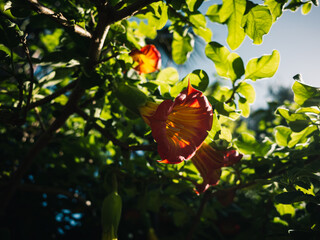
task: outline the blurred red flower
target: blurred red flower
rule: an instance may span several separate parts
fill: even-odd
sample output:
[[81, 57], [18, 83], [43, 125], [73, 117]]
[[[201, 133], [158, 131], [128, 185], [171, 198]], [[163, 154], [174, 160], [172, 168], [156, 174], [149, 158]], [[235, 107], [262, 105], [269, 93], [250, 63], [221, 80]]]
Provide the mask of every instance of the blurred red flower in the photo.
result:
[[161, 64], [161, 57], [160, 53], [156, 48], [154, 45], [146, 45], [139, 50], [137, 49], [132, 50], [129, 54], [138, 65], [134, 68], [139, 74], [144, 73], [151, 73], [158, 70], [160, 68]]

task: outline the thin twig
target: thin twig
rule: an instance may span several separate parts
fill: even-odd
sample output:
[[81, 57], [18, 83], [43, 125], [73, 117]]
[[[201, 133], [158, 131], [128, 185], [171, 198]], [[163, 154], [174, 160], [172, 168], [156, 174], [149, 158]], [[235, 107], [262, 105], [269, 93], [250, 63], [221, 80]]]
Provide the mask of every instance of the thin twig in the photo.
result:
[[236, 87], [235, 84], [235, 80], [233, 83], [233, 90], [231, 95], [229, 99], [224, 102], [226, 103], [230, 103], [233, 99], [237, 90], [240, 86], [242, 82], [240, 82]]
[[37, 118], [42, 131], [45, 132], [46, 130], [46, 128], [43, 122], [39, 113], [39, 111], [37, 107], [35, 107], [35, 110], [34, 108], [36, 115]]
[[32, 6], [36, 12], [37, 11], [40, 14], [45, 15], [49, 17], [57, 22], [66, 28], [78, 34], [83, 37], [89, 38], [93, 38], [92, 37], [91, 33], [81, 27], [77, 25], [72, 23], [65, 18], [61, 13], [56, 13], [50, 9], [42, 5], [36, 0], [27, 0]]
[[27, 57], [28, 62], [30, 71], [30, 78], [29, 91], [28, 93], [26, 105], [24, 115], [24, 119], [26, 119], [27, 111], [28, 108], [31, 101], [32, 94], [34, 82], [34, 74], [33, 65], [31, 60], [29, 48], [28, 48], [26, 40], [27, 36], [26, 34], [21, 40], [21, 42], [23, 45], [25, 53]]

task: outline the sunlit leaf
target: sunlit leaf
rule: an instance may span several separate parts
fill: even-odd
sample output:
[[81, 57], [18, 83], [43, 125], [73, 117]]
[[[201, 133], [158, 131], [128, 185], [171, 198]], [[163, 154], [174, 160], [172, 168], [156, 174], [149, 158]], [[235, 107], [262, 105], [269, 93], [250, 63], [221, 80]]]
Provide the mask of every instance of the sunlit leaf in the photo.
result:
[[198, 9], [204, 0], [186, 0], [187, 5], [189, 10], [192, 12]]
[[228, 0], [224, 1], [225, 5], [225, 2], [228, 2], [228, 4], [231, 4], [231, 8], [228, 9], [231, 13], [230, 18], [229, 16], [227, 24], [228, 28], [228, 33], [227, 42], [231, 49], [235, 49], [238, 48], [243, 41], [245, 36], [244, 30], [241, 26], [242, 22], [242, 20], [246, 7], [246, 1], [244, 0]]
[[181, 36], [179, 32], [174, 31], [173, 35], [172, 48], [172, 57], [174, 61], [178, 64], [183, 64], [188, 58], [190, 54], [193, 49], [193, 39], [191, 35], [185, 31]]
[[294, 101], [298, 104], [302, 106], [318, 106], [320, 102], [320, 88], [313, 87], [297, 81], [296, 80], [292, 87], [294, 94]]
[[170, 92], [171, 94], [171, 96], [177, 96], [182, 90], [188, 86], [188, 81], [190, 80], [192, 86], [196, 89], [200, 91], [205, 91], [209, 83], [209, 79], [208, 76], [205, 71], [201, 70], [194, 70], [193, 72], [189, 74], [181, 81], [176, 84], [172, 87]]
[[241, 83], [238, 89], [237, 88], [237, 92], [244, 96], [247, 100], [248, 103], [254, 103], [256, 96], [256, 94], [253, 86], [248, 83], [244, 82], [241, 82]]
[[[214, 4], [215, 5], [211, 5], [208, 9], [206, 15], [212, 22], [215, 22], [222, 23], [221, 19], [220, 18], [220, 11], [219, 11], [222, 5]], [[228, 15], [227, 19], [229, 17]]]
[[245, 16], [245, 23], [244, 25], [245, 33], [252, 39], [254, 44], [261, 44], [262, 42], [262, 36], [268, 33], [271, 27], [272, 23], [272, 16], [269, 10], [266, 6], [257, 5], [250, 9], [250, 10]]
[[272, 15], [273, 22], [274, 22], [281, 16], [283, 11], [283, 7], [287, 0], [282, 1], [272, 0], [265, 0], [265, 3], [268, 7]]
[[250, 114], [250, 104], [247, 100], [246, 98], [240, 97], [239, 100], [239, 104], [238, 102], [239, 108], [242, 112], [241, 113], [243, 117], [248, 117]]
[[291, 139], [288, 144], [288, 147], [292, 148], [293, 147], [297, 144], [300, 143], [304, 143], [310, 135], [311, 134], [315, 131], [319, 129], [316, 127], [318, 126], [312, 125], [305, 128], [305, 129], [299, 132], [294, 132], [290, 135]]
[[275, 129], [275, 138], [276, 142], [279, 146], [283, 146], [283, 147], [287, 146], [290, 139], [290, 134], [293, 132], [290, 129], [290, 128], [283, 126], [277, 126]]
[[230, 55], [230, 51], [227, 48], [216, 42], [210, 42], [210, 43], [206, 45], [205, 52], [206, 56], [214, 62], [215, 66], [215, 68], [218, 74], [223, 77], [228, 77], [228, 56]]
[[276, 72], [278, 68], [280, 61], [280, 55], [278, 51], [276, 50], [275, 49], [271, 55], [265, 55], [259, 58], [255, 58], [250, 60], [247, 65], [245, 69], [245, 79], [250, 79], [254, 81], [258, 79], [265, 78], [269, 78], [273, 76]]
[[310, 2], [306, 2], [302, 7], [301, 9], [302, 13], [302, 14], [306, 15], [310, 12], [312, 5], [312, 3]]
[[241, 152], [245, 154], [253, 154], [253, 153], [257, 156], [265, 156], [269, 151], [271, 148], [272, 144], [273, 143], [266, 139], [266, 140], [262, 142], [257, 142], [257, 139], [256, 141], [255, 137], [248, 133], [242, 133], [238, 139], [235, 142], [236, 145], [240, 151]]
[[288, 214], [292, 216], [292, 218], [295, 214], [295, 209], [292, 205], [284, 204], [275, 204], [275, 206], [280, 215], [284, 215]]

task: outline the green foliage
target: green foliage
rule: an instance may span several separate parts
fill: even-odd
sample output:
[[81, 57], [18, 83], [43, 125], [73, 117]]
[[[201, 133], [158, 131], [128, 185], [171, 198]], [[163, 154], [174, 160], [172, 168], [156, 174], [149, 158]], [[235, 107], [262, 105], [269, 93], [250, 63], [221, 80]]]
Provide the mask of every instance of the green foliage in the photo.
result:
[[[234, 50], [240, 46], [246, 35], [256, 44], [263, 44], [263, 35], [272, 34], [271, 27], [286, 10], [294, 11], [300, 8], [304, 15], [319, 1], [282, 0], [267, 0], [260, 4], [245, 0], [225, 0], [220, 4], [210, 3], [204, 15], [202, 6], [203, 0], [151, 1], [131, 1], [112, 0], [107, 2], [78, 0], [37, 1], [5, 0], [0, 3], [0, 166], [1, 216], [0, 239], [160, 239], [251, 239], [254, 233], [255, 239], [278, 238], [285, 239], [302, 235], [313, 237], [319, 233], [320, 166], [319, 162], [320, 150], [319, 115], [320, 89], [300, 82], [298, 75], [293, 85], [294, 103], [287, 92], [278, 90], [268, 108], [250, 112], [250, 105], [255, 102], [256, 92], [250, 81], [273, 77], [279, 65], [280, 55], [276, 49], [270, 55], [254, 56], [245, 65], [241, 57]], [[204, 182], [197, 168], [190, 160], [179, 164], [165, 164], [157, 162], [160, 158], [149, 127], [140, 116], [139, 109], [147, 103], [157, 104], [164, 100], [174, 99], [189, 83], [205, 95], [212, 106], [212, 127], [205, 141], [216, 149], [222, 151], [233, 149], [244, 155], [241, 161], [231, 166], [223, 167], [218, 184], [207, 189], [205, 193], [197, 195], [194, 187]], [[185, 76], [179, 75], [179, 69], [165, 64], [155, 72], [140, 74], [134, 70], [138, 63], [131, 57], [133, 48], [140, 49], [148, 43], [155, 44], [164, 59], [173, 60], [177, 65], [187, 62], [200, 36], [205, 42], [205, 54], [213, 63], [217, 75], [211, 76], [201, 69], [191, 71]], [[209, 29], [207, 20], [223, 25], [228, 29], [227, 46], [211, 41], [215, 28]]]

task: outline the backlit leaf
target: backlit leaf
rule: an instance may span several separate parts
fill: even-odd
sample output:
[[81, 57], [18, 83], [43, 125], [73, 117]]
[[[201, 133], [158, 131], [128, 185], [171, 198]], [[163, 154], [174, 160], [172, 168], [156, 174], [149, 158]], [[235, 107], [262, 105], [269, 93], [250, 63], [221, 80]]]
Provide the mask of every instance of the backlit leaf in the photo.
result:
[[269, 78], [273, 76], [276, 72], [278, 68], [280, 61], [280, 55], [278, 51], [274, 50], [271, 55], [265, 55], [259, 58], [255, 58], [250, 60], [247, 65], [245, 69], [245, 79], [250, 79], [254, 81], [258, 79], [265, 78]]
[[241, 82], [241, 83], [238, 89], [237, 88], [237, 92], [244, 96], [247, 99], [248, 103], [254, 103], [256, 96], [255, 91], [253, 86], [245, 82]]
[[227, 23], [228, 29], [228, 33], [227, 42], [231, 49], [235, 49], [238, 48], [243, 41], [245, 36], [244, 30], [241, 26], [242, 22], [242, 20], [246, 7], [246, 1], [244, 0], [227, 0], [227, 1], [232, 3], [231, 5], [231, 9], [228, 10], [232, 12], [232, 13], [229, 18]]
[[283, 7], [287, 0], [282, 1], [274, 0], [265, 0], [265, 3], [268, 7], [272, 15], [273, 22], [274, 22], [278, 19], [277, 18], [281, 16], [283, 11]]
[[275, 129], [275, 138], [276, 142], [279, 146], [283, 146], [283, 147], [287, 146], [290, 139], [290, 134], [293, 132], [290, 129], [290, 128], [283, 126], [277, 126]]
[[178, 64], [183, 64], [188, 58], [190, 54], [193, 49], [193, 39], [190, 33], [184, 32], [183, 35], [175, 31], [173, 32], [172, 51], [172, 57], [174, 61]]
[[261, 44], [262, 42], [262, 36], [268, 33], [271, 27], [273, 21], [272, 20], [272, 16], [267, 6], [256, 5], [255, 7], [251, 8], [249, 12], [245, 15], [245, 23], [244, 25], [245, 33], [252, 39], [254, 44]]
[[294, 101], [298, 104], [302, 106], [318, 106], [320, 103], [320, 88], [313, 87], [297, 81], [296, 80], [292, 87], [294, 94]]

